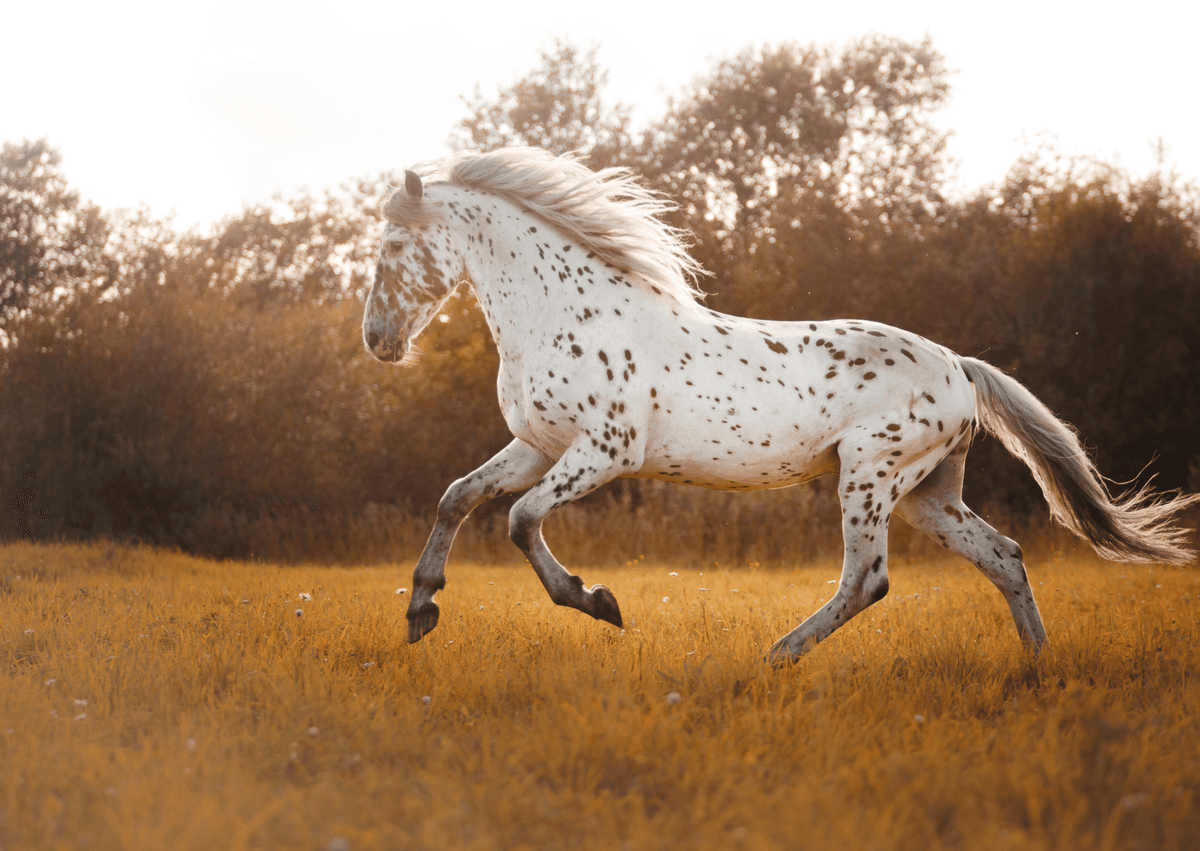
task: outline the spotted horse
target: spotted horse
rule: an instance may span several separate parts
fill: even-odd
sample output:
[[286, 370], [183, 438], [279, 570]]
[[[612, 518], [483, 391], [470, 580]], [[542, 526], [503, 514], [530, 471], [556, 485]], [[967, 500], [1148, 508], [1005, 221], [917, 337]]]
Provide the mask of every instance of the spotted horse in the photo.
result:
[[499, 352], [498, 398], [513, 440], [480, 468], [451, 484], [438, 506], [436, 521], [415, 570], [409, 610], [409, 642], [417, 642], [437, 625], [446, 562], [457, 530], [474, 507], [501, 494], [528, 491], [510, 509], [510, 533], [554, 601], [620, 627], [623, 619], [615, 596], [603, 585], [588, 586], [557, 562], [541, 536], [546, 515], [617, 477], [650, 478], [725, 490], [781, 488], [826, 475], [837, 475], [845, 551], [840, 582], [832, 598], [769, 649], [774, 662], [797, 658], [888, 592], [887, 530], [894, 513], [977, 566], [1001, 591], [1023, 641], [1036, 651], [1047, 638], [1018, 546], [971, 511], [960, 498], [966, 454], [977, 422], [1031, 468], [1056, 519], [1109, 559], [1182, 564], [1192, 556], [1172, 516], [1200, 497], [1155, 495], [1147, 490], [1113, 498], [1074, 433], [1018, 382], [980, 360], [961, 356], [905, 330], [862, 320], [771, 322], [725, 315], [703, 307], [695, 281], [702, 272], [686, 252], [685, 235], [663, 223], [670, 201], [646, 189], [625, 169], [590, 170], [576, 159], [512, 147], [486, 154], [462, 153], [412, 172], [382, 207], [387, 224], [363, 321], [365, 347], [382, 362], [409, 362], [412, 342], [464, 281], [473, 288]]

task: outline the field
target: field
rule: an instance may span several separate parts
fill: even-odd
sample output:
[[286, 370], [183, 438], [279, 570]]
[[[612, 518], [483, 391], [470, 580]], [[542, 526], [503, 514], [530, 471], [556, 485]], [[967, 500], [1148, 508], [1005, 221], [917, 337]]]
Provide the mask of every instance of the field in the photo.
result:
[[0, 558], [0, 849], [252, 849], [827, 849], [1182, 849], [1200, 846], [1200, 574], [1196, 570], [1107, 564], [1083, 555], [1029, 559], [1051, 644], [1037, 659], [1025, 656], [999, 593], [965, 563], [945, 559], [893, 565], [890, 595], [790, 669], [764, 667], [762, 651], [832, 593], [838, 567], [828, 560], [802, 569], [679, 567], [646, 563], [579, 571], [615, 590], [626, 618], [623, 632], [549, 603], [530, 569], [451, 564], [439, 628], [418, 645], [406, 645], [404, 614], [411, 564], [351, 569], [205, 561], [148, 547], [9, 544]]

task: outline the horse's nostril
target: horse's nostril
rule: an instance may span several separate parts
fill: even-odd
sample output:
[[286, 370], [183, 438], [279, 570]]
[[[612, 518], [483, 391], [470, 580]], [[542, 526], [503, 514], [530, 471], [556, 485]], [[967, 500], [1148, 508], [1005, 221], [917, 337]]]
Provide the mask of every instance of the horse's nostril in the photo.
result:
[[378, 334], [374, 332], [370, 332], [367, 337], [367, 342], [369, 349], [374, 350], [378, 344], [380, 339]]

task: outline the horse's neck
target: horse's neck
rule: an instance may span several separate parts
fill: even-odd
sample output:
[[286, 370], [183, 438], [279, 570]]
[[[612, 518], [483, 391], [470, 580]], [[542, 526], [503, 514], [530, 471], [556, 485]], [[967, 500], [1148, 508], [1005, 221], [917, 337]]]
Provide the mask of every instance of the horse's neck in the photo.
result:
[[509, 203], [481, 193], [469, 193], [456, 210], [463, 237], [460, 242], [466, 268], [495, 341], [503, 356], [519, 358], [532, 339], [561, 328], [575, 329], [579, 323], [589, 323], [595, 318], [628, 315], [632, 298], [642, 311], [663, 310], [664, 318], [701, 309], [693, 302], [684, 302], [651, 286], [653, 297], [644, 284], [631, 283], [631, 273], [611, 267], [580, 244], [541, 219]]
[[[470, 203], [470, 212], [475, 218], [465, 225], [468, 236], [464, 259], [468, 275], [497, 344], [501, 348], [527, 338], [530, 331], [544, 328], [548, 314], [560, 312], [570, 297], [578, 295], [577, 286], [562, 278], [568, 268], [576, 271], [585, 263], [586, 250], [570, 241], [542, 220], [507, 203], [484, 195], [474, 195]], [[599, 269], [603, 265], [594, 259], [586, 261]]]

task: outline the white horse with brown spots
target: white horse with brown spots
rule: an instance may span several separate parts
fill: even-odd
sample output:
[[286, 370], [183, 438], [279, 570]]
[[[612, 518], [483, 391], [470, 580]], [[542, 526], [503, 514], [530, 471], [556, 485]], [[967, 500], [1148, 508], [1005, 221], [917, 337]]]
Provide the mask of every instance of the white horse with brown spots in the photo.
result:
[[463, 281], [472, 285], [500, 354], [498, 399], [514, 440], [483, 466], [451, 485], [438, 505], [436, 524], [416, 567], [408, 614], [410, 643], [418, 640], [438, 624], [435, 593], [444, 586], [444, 568], [457, 529], [476, 505], [502, 494], [527, 490], [510, 511], [510, 532], [554, 601], [619, 626], [623, 621], [614, 595], [602, 585], [589, 587], [559, 564], [542, 539], [541, 526], [548, 513], [622, 475], [733, 490], [780, 488], [826, 475], [838, 475], [845, 551], [840, 583], [833, 598], [770, 649], [772, 659], [796, 658], [888, 592], [887, 527], [893, 512], [976, 565], [1004, 594], [1022, 639], [1036, 651], [1046, 636], [1017, 544], [974, 515], [961, 500], [964, 461], [976, 421], [1029, 465], [1045, 494], [1054, 517], [1110, 559], [1180, 563], [1191, 557], [1170, 517], [1198, 496], [1155, 497], [1145, 490], [1114, 500], [1072, 431], [1022, 386], [990, 366], [898, 329], [869, 321], [767, 322], [719, 314], [700, 305], [691, 280], [698, 271], [677, 234], [658, 217], [670, 205], [638, 185], [626, 170], [591, 171], [576, 161], [524, 148], [459, 155], [426, 170], [428, 185], [413, 171], [383, 207], [388, 224], [362, 326], [366, 347], [382, 362], [404, 362], [411, 343]]

